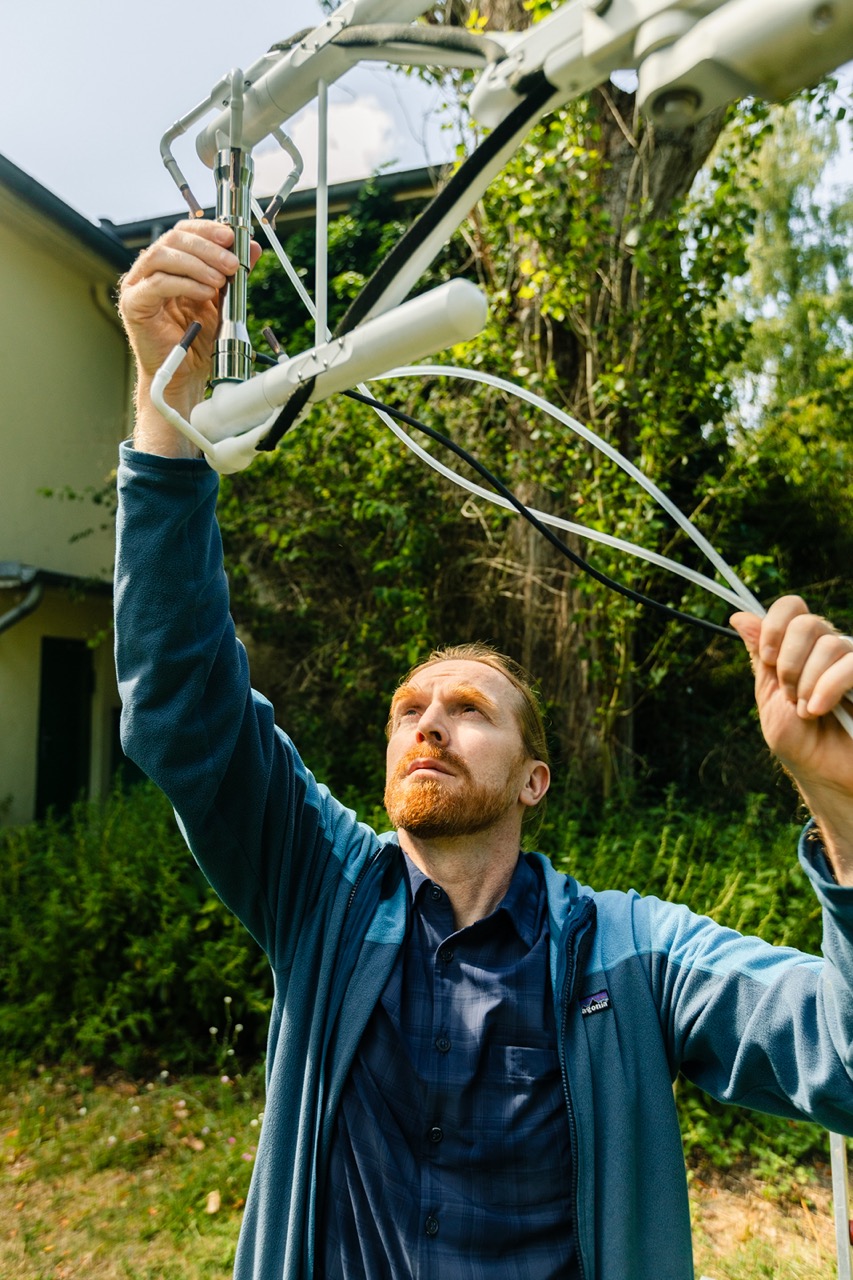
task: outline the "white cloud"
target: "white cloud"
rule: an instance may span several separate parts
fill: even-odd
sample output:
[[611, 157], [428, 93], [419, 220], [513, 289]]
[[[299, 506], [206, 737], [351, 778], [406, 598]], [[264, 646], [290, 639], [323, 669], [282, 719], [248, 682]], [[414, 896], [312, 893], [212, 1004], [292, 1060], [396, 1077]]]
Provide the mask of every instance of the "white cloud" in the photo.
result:
[[[393, 117], [373, 96], [350, 101], [330, 102], [328, 110], [328, 172], [330, 184], [369, 176], [380, 165], [399, 159], [403, 146]], [[317, 184], [318, 163], [317, 108], [315, 103], [300, 114], [290, 128], [289, 135], [303, 157], [304, 169], [298, 187], [313, 187]], [[292, 168], [293, 162], [279, 147], [264, 142], [255, 152], [255, 189], [260, 196], [270, 195], [281, 185]]]

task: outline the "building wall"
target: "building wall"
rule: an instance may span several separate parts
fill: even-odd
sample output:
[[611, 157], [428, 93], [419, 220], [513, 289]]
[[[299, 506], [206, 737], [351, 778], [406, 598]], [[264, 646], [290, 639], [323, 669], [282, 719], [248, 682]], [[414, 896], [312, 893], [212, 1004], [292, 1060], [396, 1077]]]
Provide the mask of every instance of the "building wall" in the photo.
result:
[[110, 577], [114, 537], [108, 516], [90, 498], [110, 480], [119, 441], [128, 430], [129, 368], [126, 344], [109, 296], [115, 277], [108, 265], [41, 229], [34, 214], [0, 217], [0, 379], [3, 387], [3, 411], [0, 417], [0, 446], [3, 458], [0, 511], [0, 560], [20, 561], [64, 574]]
[[[110, 582], [114, 555], [113, 478], [119, 441], [128, 433], [130, 418], [130, 359], [112, 298], [117, 270], [62, 225], [0, 184], [0, 382], [4, 392], [0, 417], [0, 562], [18, 563], [78, 580], [74, 590], [49, 585], [37, 610], [0, 633], [0, 823], [24, 823], [37, 816], [42, 656], [45, 639], [90, 642], [94, 681], [90, 702], [91, 728], [86, 790], [93, 799], [108, 791], [114, 757], [112, 723], [118, 705], [111, 651], [111, 602], [108, 592], [81, 590], [91, 579]], [[0, 591], [0, 619], [23, 599], [24, 592], [5, 585]], [[55, 656], [75, 649], [75, 645], [53, 645], [54, 675], [61, 695], [63, 671]], [[69, 736], [66, 758], [70, 778], [77, 777], [77, 749]], [[108, 500], [96, 505], [92, 496], [107, 489]]]

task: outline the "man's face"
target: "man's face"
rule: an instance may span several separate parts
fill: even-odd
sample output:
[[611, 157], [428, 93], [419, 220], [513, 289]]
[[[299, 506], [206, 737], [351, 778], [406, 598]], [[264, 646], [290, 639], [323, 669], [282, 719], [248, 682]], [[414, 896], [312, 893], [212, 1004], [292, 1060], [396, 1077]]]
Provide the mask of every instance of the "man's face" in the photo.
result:
[[474, 834], [515, 813], [519, 822], [525, 805], [536, 802], [527, 797], [526, 784], [532, 763], [525, 754], [515, 707], [520, 694], [502, 673], [479, 661], [452, 660], [435, 663], [420, 670], [395, 693], [391, 708], [387, 754], [385, 806], [394, 827], [425, 838]]

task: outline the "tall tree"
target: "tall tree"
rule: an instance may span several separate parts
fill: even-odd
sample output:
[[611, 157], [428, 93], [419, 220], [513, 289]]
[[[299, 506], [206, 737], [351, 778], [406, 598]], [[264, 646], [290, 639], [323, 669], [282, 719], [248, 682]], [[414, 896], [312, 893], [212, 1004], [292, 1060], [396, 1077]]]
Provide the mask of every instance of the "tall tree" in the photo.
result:
[[[690, 509], [700, 500], [694, 482], [704, 468], [719, 469], [720, 382], [738, 327], [714, 325], [708, 309], [729, 273], [740, 265], [751, 210], [740, 196], [727, 209], [722, 201], [692, 219], [684, 202], [724, 125], [723, 111], [681, 131], [655, 129], [638, 114], [635, 94], [609, 82], [538, 126], [476, 210], [469, 231], [493, 305], [493, 319], [474, 357], [543, 392], [678, 492]], [[494, 615], [494, 597], [511, 601], [494, 627], [525, 663], [540, 673], [553, 702], [553, 725], [561, 753], [584, 785], [600, 786], [606, 794], [633, 772], [637, 671], [656, 679], [673, 646], [635, 612], [577, 574], [528, 527], [512, 520], [492, 536], [490, 605], [475, 620], [482, 630]], [[476, 399], [478, 423], [485, 409], [503, 446], [503, 462], [519, 494], [533, 504], [581, 514], [600, 527], [641, 535], [654, 546], [670, 538], [655, 513], [583, 444], [512, 406]], [[551, 3], [470, 6], [454, 0], [437, 15], [445, 21], [518, 29], [555, 8]], [[754, 131], [744, 130], [715, 185], [733, 191], [731, 167], [753, 146]], [[661, 587], [646, 575], [598, 554], [594, 558], [633, 585]]]
[[[380, 778], [382, 759], [359, 746], [381, 722], [383, 698], [404, 666], [436, 640], [488, 637], [538, 671], [550, 705], [555, 743], [574, 780], [593, 792], [612, 793], [640, 759], [655, 759], [669, 726], [654, 713], [657, 688], [686, 704], [709, 645], [704, 637], [652, 618], [582, 577], [518, 520], [459, 494], [409, 458], [362, 411], [328, 404], [288, 438], [280, 454], [227, 485], [224, 513], [238, 616], [259, 651], [261, 683], [281, 701], [295, 701], [314, 755], [338, 786]], [[742, 274], [756, 196], [748, 165], [767, 124], [759, 108], [730, 112], [725, 135], [720, 115], [680, 134], [652, 130], [638, 115], [633, 93], [610, 83], [540, 124], [476, 209], [434, 274], [467, 269], [484, 280], [492, 302], [488, 329], [466, 352], [467, 359], [534, 387], [576, 415], [643, 467], [682, 507], [716, 529], [706, 492], [723, 488], [733, 452], [726, 417], [733, 396], [728, 368], [741, 354], [748, 327], [722, 305], [732, 278]], [[467, 440], [527, 501], [694, 562], [693, 554], [643, 494], [563, 428], [533, 416], [490, 388], [462, 393], [435, 380], [410, 394], [417, 413]], [[334, 229], [332, 291], [342, 305], [379, 256], [397, 214], [364, 201]], [[600, 548], [590, 554], [598, 566], [666, 601], [725, 616], [662, 575]], [[251, 289], [256, 315], [278, 327], [291, 310], [262, 267]], [[289, 631], [287, 659], [277, 653], [283, 628]], [[455, 20], [471, 20], [470, 11], [455, 0]], [[501, 15], [517, 26], [527, 12]]]
[[840, 153], [839, 127], [846, 122], [844, 108], [835, 106], [832, 81], [819, 92], [772, 111], [773, 128], [766, 135], [756, 162], [756, 226], [748, 250], [748, 270], [733, 292], [733, 303], [753, 318], [751, 338], [744, 355], [742, 399], [750, 402], [752, 423], [815, 386], [820, 362], [829, 355], [849, 355], [853, 341], [853, 183], [829, 182], [827, 176]]

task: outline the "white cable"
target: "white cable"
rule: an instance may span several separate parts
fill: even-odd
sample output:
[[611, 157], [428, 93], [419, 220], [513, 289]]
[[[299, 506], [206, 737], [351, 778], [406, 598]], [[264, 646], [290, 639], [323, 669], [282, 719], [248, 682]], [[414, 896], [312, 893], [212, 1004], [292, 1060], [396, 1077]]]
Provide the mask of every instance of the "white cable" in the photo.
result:
[[245, 469], [256, 456], [256, 446], [264, 437], [274, 423], [279, 411], [275, 409], [266, 421], [239, 436], [230, 436], [214, 444], [202, 434], [173, 407], [165, 400], [165, 391], [175, 373], [187, 355], [187, 348], [178, 343], [171, 351], [153, 377], [150, 395], [152, 402], [163, 418], [203, 453], [212, 467], [220, 474], [228, 474]]
[[[491, 374], [449, 366], [417, 365], [397, 368], [378, 379], [414, 376], [450, 376], [484, 383], [518, 396], [562, 422], [607, 455], [638, 482], [673, 518], [735, 588], [732, 594], [711, 580], [661, 556], [599, 532], [576, 526], [573, 531], [649, 560], [695, 582], [732, 603], [763, 619], [767, 611], [689, 520], [648, 478], [604, 440], [550, 403], [523, 388]], [[832, 713], [853, 740], [853, 716], [839, 704]], [[446, 470], [406, 436], [408, 446], [437, 470]], [[549, 515], [533, 511], [538, 518], [557, 527], [571, 528], [570, 523]], [[514, 509], [497, 495], [481, 490], [482, 495], [499, 504]], [[406, 435], [381, 412], [380, 416], [401, 439]], [[460, 477], [447, 473], [465, 488], [479, 489]], [[853, 702], [853, 691], [845, 697]]]
[[[273, 227], [266, 217], [256, 198], [252, 196], [251, 207], [259, 224], [263, 229], [281, 265], [294, 287], [295, 291], [313, 319], [316, 319], [316, 309], [299, 276], [285, 252]], [[327, 338], [332, 336], [327, 329]]]
[[[737, 609], [743, 608], [745, 603], [742, 597], [699, 572], [652, 551], [617, 537], [533, 508], [529, 508], [532, 515], [544, 524], [585, 538], [647, 561], [686, 579], [719, 597]], [[493, 491], [485, 488], [451, 470], [423, 448], [385, 413], [375, 410], [380, 418], [413, 453], [437, 472], [472, 494], [516, 514], [517, 510], [512, 503]]]
[[632, 478], [659, 504], [702, 551], [733, 589], [739, 601], [760, 615], [764, 612], [759, 602], [707, 540], [689, 520], [655, 484], [608, 442], [551, 403], [522, 387], [494, 375], [478, 370], [468, 370], [450, 366], [428, 365], [416, 365], [397, 368], [382, 376], [389, 378], [413, 376], [442, 376], [465, 379], [490, 385], [524, 400], [563, 424], [587, 441], [613, 461]]
[[[722, 599], [737, 609], [748, 603], [741, 595], [727, 589], [701, 573], [659, 554], [612, 535], [533, 509], [532, 514], [545, 524], [607, 546], [644, 560], [688, 580]], [[435, 471], [472, 494], [514, 513], [516, 509], [508, 500], [462, 476], [438, 460], [420, 445], [387, 413], [376, 409], [377, 416], [407, 448]], [[253, 209], [280, 263], [312, 318], [316, 319], [316, 309], [273, 228], [265, 218], [257, 202], [253, 200]], [[422, 366], [411, 366], [383, 376], [420, 374]], [[362, 394], [370, 396], [369, 388], [361, 383], [357, 388]], [[754, 612], [757, 601], [748, 605]]]
[[328, 216], [329, 212], [328, 189], [328, 94], [326, 81], [321, 79], [317, 84], [318, 118], [318, 173], [315, 196], [315, 342], [318, 347], [327, 340], [328, 272]]

